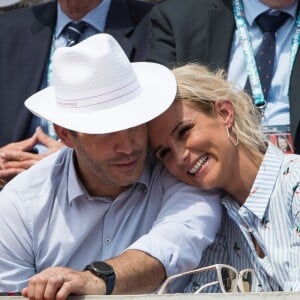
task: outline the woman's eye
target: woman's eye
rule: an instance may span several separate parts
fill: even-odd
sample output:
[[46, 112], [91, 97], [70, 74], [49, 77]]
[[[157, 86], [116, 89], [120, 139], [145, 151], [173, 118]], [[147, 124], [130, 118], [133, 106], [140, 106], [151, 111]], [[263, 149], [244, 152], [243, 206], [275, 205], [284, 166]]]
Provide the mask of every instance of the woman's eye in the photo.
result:
[[184, 137], [185, 134], [193, 127], [192, 124], [188, 124], [190, 125], [183, 126], [180, 128], [179, 129], [177, 135], [177, 136], [179, 139], [183, 137]]
[[166, 148], [164, 149], [163, 149], [157, 153], [158, 159], [163, 160], [167, 154], [170, 150]]

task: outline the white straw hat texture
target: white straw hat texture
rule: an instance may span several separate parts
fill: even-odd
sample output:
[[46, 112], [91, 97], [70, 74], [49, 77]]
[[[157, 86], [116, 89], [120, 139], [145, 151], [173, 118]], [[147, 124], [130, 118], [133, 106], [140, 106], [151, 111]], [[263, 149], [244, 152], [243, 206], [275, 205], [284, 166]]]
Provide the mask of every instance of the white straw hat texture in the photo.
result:
[[173, 102], [176, 92], [176, 81], [171, 71], [162, 65], [148, 62], [130, 63], [126, 55], [113, 37], [107, 34], [102, 33], [93, 36], [72, 47], [63, 47], [56, 50], [53, 56], [53, 85], [34, 94], [25, 101], [26, 107], [34, 114], [61, 126], [79, 132], [94, 134], [101, 134], [114, 132], [140, 125], [149, 121], [165, 111]]

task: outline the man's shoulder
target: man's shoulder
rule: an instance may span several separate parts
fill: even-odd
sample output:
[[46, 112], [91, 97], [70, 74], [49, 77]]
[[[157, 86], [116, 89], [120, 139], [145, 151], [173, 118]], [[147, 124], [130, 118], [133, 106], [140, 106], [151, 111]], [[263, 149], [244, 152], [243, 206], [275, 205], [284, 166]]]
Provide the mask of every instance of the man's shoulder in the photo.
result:
[[184, 0], [186, 1], [178, 0], [161, 0], [163, 1], [159, 1], [156, 5], [158, 7], [164, 8], [171, 7], [175, 8], [178, 7], [186, 7], [192, 10], [194, 6], [199, 4], [204, 5], [207, 3], [211, 2], [211, 0], [200, 0], [202, 1], [196, 0]]
[[26, 22], [32, 22], [32, 20], [36, 20], [43, 25], [44, 19], [50, 16], [56, 18], [56, 6], [55, 2], [49, 2], [41, 4], [32, 6], [13, 10], [0, 14], [0, 24], [5, 24], [5, 26], [0, 28], [0, 29], [5, 29], [10, 30], [13, 26], [24, 27], [26, 24]]
[[230, 0], [183, 0], [185, 1], [179, 0], [164, 0], [155, 5], [155, 9], [161, 10], [170, 15], [175, 14], [177, 13], [175, 12], [180, 12], [185, 14], [188, 12], [192, 14], [196, 14], [200, 15], [205, 12], [205, 14], [208, 10], [215, 9], [231, 9], [232, 5], [232, 1]]
[[57, 172], [56, 169], [58, 168], [60, 169], [65, 168], [66, 165], [68, 165], [71, 158], [72, 153], [72, 149], [68, 148], [69, 147], [65, 147], [60, 150], [53, 153], [48, 156], [47, 156], [38, 162], [29, 169], [28, 168], [28, 172], [36, 172], [34, 173], [45, 172], [47, 177], [50, 173]]
[[148, 2], [137, 0], [125, 0], [125, 1], [130, 9], [136, 10], [142, 13], [146, 13], [150, 10], [151, 10], [154, 4]]
[[136, 0], [111, 0], [117, 3], [117, 2], [121, 3], [122, 1], [124, 5], [127, 5], [129, 13], [134, 23], [134, 25], [138, 24], [139, 22], [149, 14], [153, 6], [153, 4], [147, 2]]
[[55, 182], [60, 182], [60, 178], [65, 174], [64, 170], [69, 164], [71, 157], [71, 150], [66, 147], [44, 158], [27, 170], [22, 172], [17, 176], [13, 180], [7, 184], [7, 188], [15, 190], [19, 192], [26, 191], [28, 192], [34, 190], [38, 191], [40, 189], [44, 186], [49, 185], [49, 189], [54, 188]]
[[33, 18], [32, 9], [30, 8], [19, 8], [21, 9], [17, 9], [6, 12], [1, 14], [0, 17], [0, 24], [6, 24], [6, 27], [1, 26], [2, 31], [3, 29], [11, 27], [13, 25], [18, 24], [22, 25], [20, 22], [25, 20], [29, 18]]

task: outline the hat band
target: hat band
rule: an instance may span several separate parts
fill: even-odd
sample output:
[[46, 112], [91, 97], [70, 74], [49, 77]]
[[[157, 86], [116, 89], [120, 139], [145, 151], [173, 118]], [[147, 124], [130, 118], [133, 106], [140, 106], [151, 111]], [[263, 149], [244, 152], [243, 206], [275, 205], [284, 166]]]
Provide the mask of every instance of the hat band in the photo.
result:
[[101, 109], [110, 108], [115, 106], [121, 103], [126, 102], [132, 100], [133, 97], [136, 97], [141, 93], [139, 83], [136, 78], [132, 82], [122, 87], [112, 90], [111, 91], [90, 97], [81, 98], [75, 99], [61, 99], [56, 96], [56, 102], [58, 107], [65, 109], [79, 109], [83, 112], [93, 111], [96, 107]]

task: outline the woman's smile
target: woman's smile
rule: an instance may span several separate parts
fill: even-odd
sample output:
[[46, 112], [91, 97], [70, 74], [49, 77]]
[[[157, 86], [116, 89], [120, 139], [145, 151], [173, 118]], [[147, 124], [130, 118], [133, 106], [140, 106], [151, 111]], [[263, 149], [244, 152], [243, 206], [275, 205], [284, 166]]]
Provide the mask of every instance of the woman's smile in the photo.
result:
[[204, 155], [198, 159], [194, 165], [188, 170], [188, 174], [194, 176], [197, 172], [201, 170], [204, 165], [206, 165], [206, 164], [208, 160], [208, 154], [206, 154]]

